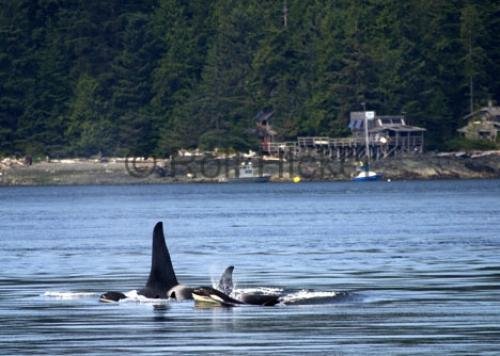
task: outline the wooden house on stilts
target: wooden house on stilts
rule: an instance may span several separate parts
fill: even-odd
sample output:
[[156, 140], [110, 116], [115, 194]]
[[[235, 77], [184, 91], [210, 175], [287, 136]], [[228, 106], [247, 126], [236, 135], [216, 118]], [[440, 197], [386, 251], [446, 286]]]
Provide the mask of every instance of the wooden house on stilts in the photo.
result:
[[[366, 143], [364, 125], [365, 110], [360, 112], [351, 112], [349, 126], [353, 136], [342, 138], [318, 137], [298, 137], [296, 141], [267, 143], [262, 149], [263, 152], [273, 155], [286, 154], [321, 154], [333, 159], [344, 160], [352, 159], [359, 160], [366, 155]], [[371, 158], [375, 160], [402, 154], [419, 154], [423, 153], [425, 128], [408, 125], [404, 114], [400, 115], [384, 116], [372, 112], [371, 119], [366, 121], [368, 125], [369, 153]]]

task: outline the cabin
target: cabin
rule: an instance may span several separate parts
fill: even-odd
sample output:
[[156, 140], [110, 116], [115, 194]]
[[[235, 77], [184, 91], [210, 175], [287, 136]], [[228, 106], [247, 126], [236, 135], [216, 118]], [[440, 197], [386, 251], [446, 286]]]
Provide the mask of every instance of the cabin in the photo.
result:
[[373, 146], [385, 145], [392, 149], [402, 152], [415, 152], [422, 153], [423, 151], [425, 128], [413, 126], [407, 124], [405, 114], [397, 115], [378, 115], [373, 111], [363, 111], [359, 112], [351, 112], [349, 126], [354, 137], [360, 140], [364, 139], [365, 135], [365, 114], [368, 127], [369, 144]]
[[275, 140], [277, 133], [272, 128], [270, 123], [270, 119], [274, 113], [273, 111], [261, 111], [255, 116], [256, 124], [256, 131], [260, 142], [260, 146], [261, 150], [265, 153], [271, 153], [271, 147]]
[[408, 125], [404, 114], [400, 115], [384, 116], [378, 115], [373, 111], [363, 111], [361, 112], [351, 112], [349, 124], [352, 133], [352, 137], [345, 137], [335, 138], [319, 136], [311, 137], [297, 137], [297, 141], [279, 142], [262, 140], [263, 151], [271, 155], [314, 155], [319, 154], [339, 161], [350, 160], [359, 160], [364, 158], [367, 152], [365, 133], [365, 114], [368, 131], [368, 155], [375, 160], [406, 153], [418, 154], [423, 152], [425, 128]]
[[486, 140], [494, 142], [500, 141], [500, 106], [493, 106], [491, 100], [486, 107], [483, 107], [463, 117], [463, 120], [467, 121], [467, 124], [457, 130], [465, 138], [473, 140]]

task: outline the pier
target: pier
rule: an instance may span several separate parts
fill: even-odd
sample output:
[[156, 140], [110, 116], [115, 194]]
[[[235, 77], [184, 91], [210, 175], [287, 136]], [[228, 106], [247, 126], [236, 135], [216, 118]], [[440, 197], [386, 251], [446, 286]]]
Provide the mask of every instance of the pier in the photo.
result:
[[[364, 139], [357, 137], [338, 138], [322, 137], [298, 137], [296, 141], [268, 143], [263, 149], [270, 155], [275, 156], [291, 154], [296, 155], [310, 155], [321, 154], [331, 159], [342, 160], [360, 160], [365, 154], [365, 144]], [[423, 152], [423, 137], [415, 136], [408, 136], [406, 137], [399, 137], [393, 141], [370, 139], [369, 143], [370, 157], [376, 160], [397, 156], [403, 154], [419, 154]]]

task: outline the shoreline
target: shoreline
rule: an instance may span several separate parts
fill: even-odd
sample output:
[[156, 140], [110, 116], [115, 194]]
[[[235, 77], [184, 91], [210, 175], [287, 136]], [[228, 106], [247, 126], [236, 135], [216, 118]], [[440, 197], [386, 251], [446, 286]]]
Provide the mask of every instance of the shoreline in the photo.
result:
[[[4, 158], [0, 163], [0, 186], [109, 185], [200, 183], [222, 183], [221, 179], [234, 176], [234, 172], [238, 162], [223, 159], [197, 162], [192, 159], [174, 167], [175, 173], [172, 177], [172, 163], [167, 160], [157, 160], [153, 163], [141, 161], [131, 166], [122, 158], [102, 160], [75, 158], [45, 162], [36, 162], [31, 165], [26, 165], [19, 161]], [[474, 152], [427, 153], [421, 155], [412, 155], [381, 160], [372, 163], [371, 168], [388, 180], [486, 179], [500, 179], [500, 151], [496, 151]], [[300, 176], [302, 181], [316, 181], [320, 182], [339, 181], [349, 181], [356, 173], [356, 163], [351, 161], [347, 162], [313, 160], [309, 159], [302, 162], [280, 162], [273, 160], [261, 162], [264, 174], [269, 174], [272, 182], [292, 182], [294, 177]]]

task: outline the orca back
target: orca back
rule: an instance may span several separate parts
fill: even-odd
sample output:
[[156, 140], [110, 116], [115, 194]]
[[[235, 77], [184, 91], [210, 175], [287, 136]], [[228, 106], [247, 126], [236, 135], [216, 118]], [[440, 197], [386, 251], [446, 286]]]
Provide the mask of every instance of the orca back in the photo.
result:
[[250, 305], [273, 306], [279, 303], [280, 301], [280, 296], [278, 295], [271, 295], [255, 293], [246, 293], [239, 296], [239, 300], [244, 303]]

